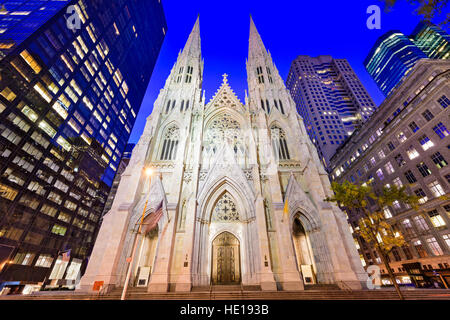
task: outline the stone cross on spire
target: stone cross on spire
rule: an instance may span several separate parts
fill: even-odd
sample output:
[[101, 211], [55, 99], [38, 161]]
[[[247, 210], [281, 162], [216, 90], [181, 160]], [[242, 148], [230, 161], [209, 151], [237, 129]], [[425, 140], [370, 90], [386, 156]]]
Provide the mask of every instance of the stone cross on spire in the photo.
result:
[[228, 75], [229, 74], [225, 73], [222, 75], [223, 79], [223, 83], [228, 83]]

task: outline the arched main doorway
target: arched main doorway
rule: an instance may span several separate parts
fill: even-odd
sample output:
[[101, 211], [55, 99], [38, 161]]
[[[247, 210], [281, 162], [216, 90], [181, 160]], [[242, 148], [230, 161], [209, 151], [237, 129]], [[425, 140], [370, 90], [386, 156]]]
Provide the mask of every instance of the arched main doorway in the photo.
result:
[[239, 240], [232, 234], [228, 232], [223, 232], [214, 239], [212, 243], [212, 265], [211, 280], [213, 285], [229, 285], [238, 284], [241, 282], [240, 259], [240, 249]]
[[295, 252], [297, 264], [299, 270], [302, 274], [304, 283], [307, 284], [312, 284], [316, 283], [316, 278], [314, 273], [313, 258], [309, 241], [308, 236], [301, 222], [298, 217], [294, 219], [293, 226], [293, 241]]

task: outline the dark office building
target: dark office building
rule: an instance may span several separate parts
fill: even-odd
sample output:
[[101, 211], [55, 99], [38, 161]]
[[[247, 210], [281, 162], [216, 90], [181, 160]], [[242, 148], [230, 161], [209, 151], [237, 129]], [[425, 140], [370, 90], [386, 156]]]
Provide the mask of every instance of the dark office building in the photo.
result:
[[129, 138], [167, 29], [162, 4], [157, 0], [79, 0], [75, 1], [4, 1], [0, 12], [1, 30], [0, 47], [5, 48], [8, 41], [16, 44], [4, 51], [5, 55], [0, 62], [0, 256], [0, 281], [20, 281], [20, 285], [41, 283], [45, 278], [50, 286], [64, 285], [76, 279], [85, 265], [93, 244], [108, 194]]
[[450, 38], [448, 34], [437, 26], [427, 23], [419, 23], [409, 38], [399, 31], [389, 31], [377, 40], [364, 62], [364, 66], [384, 95], [387, 96], [393, 92], [394, 88], [400, 84], [403, 79], [412, 69], [418, 60], [425, 58], [438, 59], [446, 59], [450, 58]]
[[286, 82], [286, 86], [296, 104], [298, 112], [302, 117], [309, 136], [316, 147], [320, 158], [327, 168], [329, 160], [337, 149], [354, 130], [370, 117], [376, 106], [347, 60], [343, 59], [335, 59], [330, 56], [325, 55], [316, 57], [298, 56], [292, 63]]

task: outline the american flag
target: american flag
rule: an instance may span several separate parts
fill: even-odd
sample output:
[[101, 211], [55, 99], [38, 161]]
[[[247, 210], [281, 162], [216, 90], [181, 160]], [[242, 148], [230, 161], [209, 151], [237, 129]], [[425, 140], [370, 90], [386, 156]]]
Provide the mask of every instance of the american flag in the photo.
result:
[[163, 201], [161, 201], [161, 202], [155, 210], [155, 211], [146, 217], [143, 222], [143, 233], [146, 234], [155, 228], [157, 224], [163, 215]]
[[62, 261], [70, 261], [70, 259], [71, 249], [68, 250], [64, 252], [63, 251], [62, 257]]

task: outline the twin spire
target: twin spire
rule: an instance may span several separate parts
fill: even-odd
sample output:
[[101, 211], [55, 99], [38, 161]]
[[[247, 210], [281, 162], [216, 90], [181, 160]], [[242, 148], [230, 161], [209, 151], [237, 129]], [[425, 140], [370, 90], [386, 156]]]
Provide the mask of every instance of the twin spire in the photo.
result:
[[[197, 56], [201, 55], [201, 42], [200, 35], [199, 14], [190, 34], [181, 55], [192, 55]], [[262, 53], [267, 55], [267, 52], [260, 36], [254, 23], [252, 16], [250, 16], [250, 25], [249, 48], [249, 56], [253, 56], [258, 55]]]

